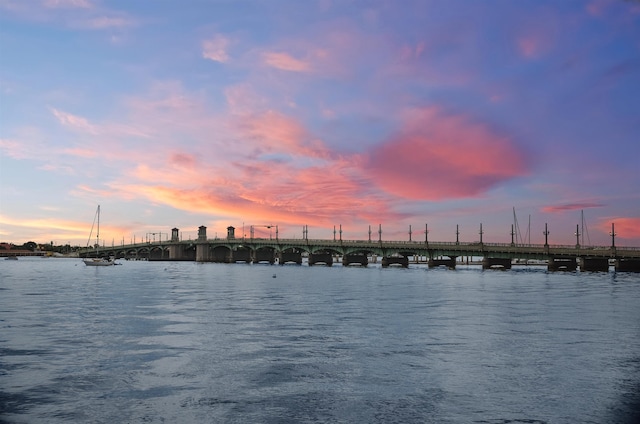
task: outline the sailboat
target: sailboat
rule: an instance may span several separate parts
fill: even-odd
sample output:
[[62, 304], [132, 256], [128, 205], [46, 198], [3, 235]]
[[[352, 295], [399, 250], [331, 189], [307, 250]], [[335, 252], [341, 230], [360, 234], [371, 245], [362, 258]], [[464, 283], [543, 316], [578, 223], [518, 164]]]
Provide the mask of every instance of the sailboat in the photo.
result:
[[99, 236], [100, 214], [100, 205], [98, 205], [96, 213], [92, 227], [87, 245], [87, 249], [90, 243], [93, 230], [93, 226], [97, 223], [97, 227], [95, 249], [95, 258], [86, 258], [82, 261], [88, 266], [111, 266], [116, 264], [114, 260], [110, 258], [104, 258], [99, 256]]

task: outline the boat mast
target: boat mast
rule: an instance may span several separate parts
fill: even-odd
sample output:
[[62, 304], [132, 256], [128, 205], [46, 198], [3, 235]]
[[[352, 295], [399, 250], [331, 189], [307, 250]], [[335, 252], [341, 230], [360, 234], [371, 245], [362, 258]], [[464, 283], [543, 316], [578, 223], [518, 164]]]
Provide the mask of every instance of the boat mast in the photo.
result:
[[99, 251], [99, 234], [100, 216], [100, 205], [98, 205], [97, 210], [97, 227], [96, 246], [96, 257]]
[[519, 226], [515, 209], [515, 207], [513, 207], [513, 216], [515, 232], [516, 241], [516, 245], [517, 245], [519, 244], [518, 239], [522, 244], [524, 241], [521, 234]]

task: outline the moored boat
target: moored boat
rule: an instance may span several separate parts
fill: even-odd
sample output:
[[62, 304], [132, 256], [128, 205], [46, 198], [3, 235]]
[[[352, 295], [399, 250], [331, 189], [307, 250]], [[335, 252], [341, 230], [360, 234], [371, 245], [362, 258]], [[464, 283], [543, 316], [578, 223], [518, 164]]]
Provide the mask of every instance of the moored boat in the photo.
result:
[[[94, 224], [97, 223], [97, 227], [95, 249], [95, 258], [86, 258], [82, 260], [86, 266], [111, 266], [117, 264], [113, 258], [106, 258], [100, 257], [99, 250], [99, 237], [100, 215], [100, 205], [98, 205], [94, 219]], [[91, 240], [91, 236], [93, 231], [93, 224], [92, 227], [87, 245], [88, 248]]]

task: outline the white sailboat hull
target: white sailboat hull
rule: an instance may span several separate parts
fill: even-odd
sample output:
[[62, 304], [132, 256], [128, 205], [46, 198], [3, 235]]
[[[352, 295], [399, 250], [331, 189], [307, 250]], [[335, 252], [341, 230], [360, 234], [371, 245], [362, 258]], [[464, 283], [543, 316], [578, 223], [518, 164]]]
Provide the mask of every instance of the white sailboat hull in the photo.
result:
[[95, 258], [93, 259], [83, 259], [83, 262], [88, 266], [110, 266], [115, 265], [115, 261], [101, 258]]

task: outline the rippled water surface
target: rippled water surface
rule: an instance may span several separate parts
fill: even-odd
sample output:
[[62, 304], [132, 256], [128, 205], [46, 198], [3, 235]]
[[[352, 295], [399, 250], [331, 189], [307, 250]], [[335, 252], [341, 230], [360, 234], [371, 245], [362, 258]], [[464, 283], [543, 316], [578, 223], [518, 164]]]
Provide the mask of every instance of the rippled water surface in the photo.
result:
[[299, 423], [318, 422], [341, 423], [631, 423], [640, 416], [640, 273], [549, 273], [538, 267], [483, 272], [479, 267], [461, 267], [454, 271], [416, 266], [408, 269], [383, 269], [373, 264], [366, 268], [205, 264], [166, 262], [124, 262], [122, 266], [87, 268], [79, 260], [25, 258], [0, 262], [0, 423]]

